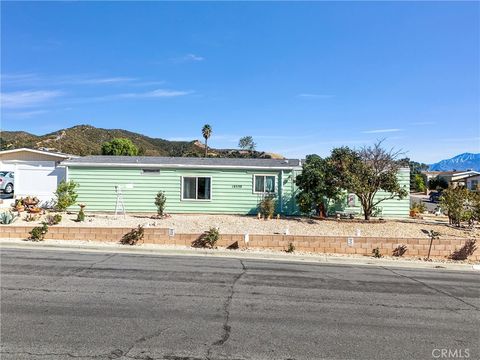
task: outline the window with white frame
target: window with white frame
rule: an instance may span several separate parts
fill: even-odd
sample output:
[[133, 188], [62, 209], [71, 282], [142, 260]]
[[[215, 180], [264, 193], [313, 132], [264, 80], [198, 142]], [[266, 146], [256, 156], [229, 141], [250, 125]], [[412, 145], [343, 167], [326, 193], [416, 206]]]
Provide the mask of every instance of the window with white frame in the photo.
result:
[[254, 175], [254, 193], [275, 193], [276, 191], [276, 176], [272, 175]]
[[211, 200], [211, 177], [182, 177], [182, 200]]

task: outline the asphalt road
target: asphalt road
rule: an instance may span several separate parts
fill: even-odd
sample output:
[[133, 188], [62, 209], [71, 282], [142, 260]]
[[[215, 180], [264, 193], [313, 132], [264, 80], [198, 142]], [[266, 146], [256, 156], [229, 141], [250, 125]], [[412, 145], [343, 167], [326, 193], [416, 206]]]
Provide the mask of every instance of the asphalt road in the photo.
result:
[[478, 341], [480, 336], [480, 278], [478, 273], [437, 270], [420, 270], [247, 260], [227, 258], [155, 256], [127, 254], [1, 249], [1, 359], [213, 359], [436, 359], [444, 348], [472, 359], [480, 358]]

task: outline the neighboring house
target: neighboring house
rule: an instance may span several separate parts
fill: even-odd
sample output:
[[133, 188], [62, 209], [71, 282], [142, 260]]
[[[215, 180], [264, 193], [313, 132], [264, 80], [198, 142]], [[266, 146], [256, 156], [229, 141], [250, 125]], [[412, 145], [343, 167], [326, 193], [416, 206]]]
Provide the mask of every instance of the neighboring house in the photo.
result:
[[[114, 212], [117, 198], [116, 187], [121, 190], [126, 210], [130, 212], [155, 212], [154, 198], [158, 191], [164, 191], [167, 199], [166, 212], [175, 213], [257, 214], [258, 204], [266, 194], [274, 194], [277, 200], [277, 212], [286, 215], [298, 215], [298, 209], [295, 199], [297, 188], [294, 181], [297, 174], [301, 172], [302, 161], [297, 159], [200, 158], [168, 157], [89, 156], [65, 161], [61, 164], [66, 167], [68, 180], [72, 180], [79, 184], [77, 202], [86, 204], [88, 211]], [[409, 201], [394, 199], [381, 204], [385, 208], [384, 216], [408, 217]], [[401, 178], [402, 184], [408, 187], [409, 181], [408, 168]]]
[[480, 190], [479, 184], [480, 182], [480, 173], [476, 173], [478, 174], [473, 174], [465, 177], [459, 178], [461, 179], [452, 180], [451, 183], [454, 186], [463, 186], [472, 191]]
[[0, 151], [0, 171], [9, 171], [14, 173], [14, 197], [36, 196], [43, 201], [49, 201], [53, 198], [53, 194], [56, 189], [59, 182], [65, 178], [65, 168], [58, 166], [60, 162], [73, 157], [72, 155], [63, 154], [39, 150], [24, 148]]
[[[450, 186], [466, 186], [466, 179], [470, 179], [475, 180], [475, 176], [476, 177], [480, 176], [480, 172], [470, 170], [466, 171], [426, 171], [421, 173], [426, 176], [427, 181], [437, 178], [441, 178], [445, 179]], [[467, 188], [472, 189], [468, 185]]]

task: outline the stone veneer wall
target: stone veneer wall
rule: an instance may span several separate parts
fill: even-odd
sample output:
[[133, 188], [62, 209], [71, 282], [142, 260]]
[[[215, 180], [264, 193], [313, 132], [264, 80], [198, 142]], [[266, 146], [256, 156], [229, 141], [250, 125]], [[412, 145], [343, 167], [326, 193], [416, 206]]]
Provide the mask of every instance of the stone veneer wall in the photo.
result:
[[[337, 236], [310, 236], [288, 235], [255, 235], [249, 234], [248, 248], [269, 249], [281, 251], [287, 249], [289, 242], [295, 246], [295, 250], [316, 253], [371, 255], [374, 248], [378, 247], [382, 255], [392, 255], [393, 250], [399, 245], [407, 245], [407, 251], [403, 257], [427, 257], [430, 240], [426, 238], [404, 238], [352, 237], [354, 241], [352, 246], [347, 245], [347, 237]], [[67, 227], [66, 227], [50, 226], [45, 239], [62, 240], [87, 240], [105, 242], [118, 242], [126, 232], [130, 232], [130, 228]], [[179, 245], [190, 246], [192, 242], [199, 238], [200, 234], [175, 234], [169, 237], [169, 230], [161, 228], [145, 228], [144, 243], [153, 244]], [[439, 239], [432, 242], [431, 258], [447, 258], [455, 251], [465, 245], [466, 239]], [[32, 227], [22, 226], [0, 226], [0, 238], [14, 238], [26, 239]], [[217, 246], [226, 247], [237, 242], [240, 248], [245, 248], [244, 235], [234, 234], [222, 234]], [[468, 260], [480, 261], [480, 252], [478, 249]]]

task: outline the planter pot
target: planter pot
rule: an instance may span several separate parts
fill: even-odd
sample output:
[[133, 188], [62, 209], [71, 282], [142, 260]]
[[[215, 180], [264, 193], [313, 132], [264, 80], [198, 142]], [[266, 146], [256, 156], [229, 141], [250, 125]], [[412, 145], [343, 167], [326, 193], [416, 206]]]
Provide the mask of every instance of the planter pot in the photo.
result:
[[412, 218], [416, 217], [417, 213], [416, 211], [412, 210], [410, 210], [410, 217], [414, 217]]

